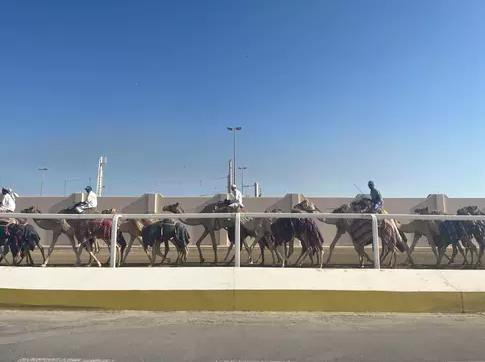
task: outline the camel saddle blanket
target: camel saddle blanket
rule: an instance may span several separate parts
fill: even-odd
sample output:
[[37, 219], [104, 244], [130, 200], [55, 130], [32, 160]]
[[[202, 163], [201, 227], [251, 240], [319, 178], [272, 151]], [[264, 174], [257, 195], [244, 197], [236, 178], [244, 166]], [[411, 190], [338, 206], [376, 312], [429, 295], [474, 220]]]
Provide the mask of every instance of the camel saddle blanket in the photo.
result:
[[109, 241], [111, 238], [112, 220], [107, 219], [105, 220], [94, 220], [87, 223], [87, 227], [85, 233], [85, 238], [90, 238], [94, 235], [99, 238]]

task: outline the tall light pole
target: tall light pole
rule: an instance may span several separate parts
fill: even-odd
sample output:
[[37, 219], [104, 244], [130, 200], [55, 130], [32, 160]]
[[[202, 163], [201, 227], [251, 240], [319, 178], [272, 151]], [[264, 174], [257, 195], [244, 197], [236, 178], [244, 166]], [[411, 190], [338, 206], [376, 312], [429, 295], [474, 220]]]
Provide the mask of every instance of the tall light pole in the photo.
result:
[[80, 179], [76, 178], [74, 179], [65, 179], [64, 184], [64, 196], [68, 196], [66, 195], [67, 191], [67, 188], [68, 182], [73, 181], [81, 181]]
[[40, 192], [40, 196], [44, 195], [43, 194], [44, 175], [44, 171], [46, 171], [49, 169], [44, 167], [45, 168], [38, 168], [39, 171], [41, 171], [41, 179]]
[[245, 170], [248, 168], [245, 166], [242, 167], [238, 167], [239, 170], [241, 170], [241, 185], [242, 189], [241, 191], [244, 196], [244, 170]]
[[235, 184], [236, 180], [236, 131], [238, 131], [242, 129], [242, 127], [227, 127], [228, 130], [233, 132], [233, 144], [234, 148], [233, 163], [233, 181]]

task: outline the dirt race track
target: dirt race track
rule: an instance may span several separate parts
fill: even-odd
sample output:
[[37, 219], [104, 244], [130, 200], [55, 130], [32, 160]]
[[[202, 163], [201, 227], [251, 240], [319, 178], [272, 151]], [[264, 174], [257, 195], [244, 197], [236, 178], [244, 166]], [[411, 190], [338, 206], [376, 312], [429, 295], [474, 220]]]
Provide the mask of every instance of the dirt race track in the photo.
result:
[[[358, 265], [357, 255], [353, 247], [336, 247], [332, 259], [331, 264], [324, 267], [331, 268], [356, 268]], [[54, 249], [49, 262], [49, 266], [73, 266], [75, 262], [75, 257], [71, 248], [62, 247]], [[424, 247], [415, 249], [412, 255], [416, 264], [414, 268], [435, 268], [436, 259], [429, 248]], [[140, 247], [133, 247], [127, 259], [125, 266], [130, 267], [144, 267], [148, 266], [148, 258]], [[475, 266], [462, 265], [464, 259], [458, 254], [453, 265], [447, 265], [448, 260], [443, 258], [442, 265], [438, 268], [455, 269], [462, 269], [478, 268]], [[195, 247], [191, 247], [187, 261], [186, 266], [201, 266], [197, 250]], [[202, 251], [206, 261], [203, 265], [209, 266], [213, 266], [213, 252], [212, 247], [203, 247]], [[222, 267], [227, 265], [223, 261], [227, 251], [227, 246], [218, 247], [218, 265]], [[108, 260], [108, 250], [105, 246], [101, 246], [101, 251], [97, 256], [102, 264]], [[407, 255], [399, 253], [397, 260], [399, 268], [411, 268], [403, 265]], [[249, 266], [247, 253], [244, 249], [241, 254], [241, 266]], [[34, 250], [34, 260], [37, 266], [43, 262], [39, 250]], [[266, 251], [265, 256], [265, 266], [271, 267], [272, 261], [270, 253]], [[290, 260], [293, 265], [300, 253], [300, 248], [296, 248]], [[174, 262], [176, 258], [175, 248], [171, 247], [168, 257]], [[89, 258], [87, 253], [84, 250], [81, 259], [83, 264], [87, 264]], [[253, 252], [253, 259], [256, 260], [259, 254], [259, 248]], [[311, 267], [308, 258], [302, 267]], [[366, 250], [368, 255], [372, 258], [372, 251], [370, 248]], [[328, 249], [325, 249], [324, 262], [328, 256]], [[382, 265], [383, 268], [387, 266], [389, 258]], [[167, 267], [171, 265], [165, 262], [162, 266]], [[364, 267], [373, 267], [367, 262]], [[157, 257], [158, 266], [162, 258]], [[451, 257], [451, 249], [446, 253]], [[24, 260], [21, 265], [26, 265]], [[48, 248], [45, 248], [46, 256]], [[11, 254], [8, 259], [11, 260]]]

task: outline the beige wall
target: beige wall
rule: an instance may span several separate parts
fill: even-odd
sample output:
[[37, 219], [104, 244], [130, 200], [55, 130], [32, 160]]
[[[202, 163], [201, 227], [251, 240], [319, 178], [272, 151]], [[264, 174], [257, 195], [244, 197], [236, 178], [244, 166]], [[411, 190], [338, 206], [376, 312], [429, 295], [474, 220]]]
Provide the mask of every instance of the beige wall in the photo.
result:
[[[98, 210], [114, 207], [121, 213], [131, 214], [136, 213], [161, 213], [164, 206], [174, 203], [178, 201], [186, 212], [200, 212], [205, 205], [224, 199], [229, 195], [221, 194], [210, 197], [165, 197], [159, 194], [146, 194], [141, 196], [125, 197], [99, 197], [98, 202]], [[485, 199], [452, 199], [444, 195], [430, 195], [426, 198], [385, 198], [385, 208], [390, 213], [410, 213], [415, 208], [428, 206], [430, 210], [439, 210], [454, 214], [459, 207], [475, 205], [485, 209]], [[82, 201], [82, 194], [73, 194], [68, 197], [18, 197], [17, 202], [17, 211], [32, 206], [38, 206], [43, 213], [56, 213], [78, 201]], [[263, 197], [259, 198], [247, 197], [243, 200], [247, 211], [260, 212], [270, 209], [279, 208], [286, 212], [290, 212], [293, 206], [305, 198], [300, 194], [288, 194], [281, 198], [273, 197]], [[353, 198], [338, 197], [334, 198], [328, 197], [309, 197], [322, 212], [329, 212], [345, 203], [350, 202]], [[324, 236], [326, 245], [330, 244], [335, 234], [335, 226], [317, 222]], [[188, 228], [194, 244], [204, 230], [201, 226]], [[50, 243], [52, 233], [39, 230], [43, 245]], [[217, 233], [217, 244], [226, 244], [228, 239], [225, 230]], [[338, 245], [351, 245], [349, 237], [345, 235]], [[63, 236], [59, 240], [59, 244], [68, 245], [68, 239]], [[210, 239], [206, 238], [202, 244], [210, 244]]]

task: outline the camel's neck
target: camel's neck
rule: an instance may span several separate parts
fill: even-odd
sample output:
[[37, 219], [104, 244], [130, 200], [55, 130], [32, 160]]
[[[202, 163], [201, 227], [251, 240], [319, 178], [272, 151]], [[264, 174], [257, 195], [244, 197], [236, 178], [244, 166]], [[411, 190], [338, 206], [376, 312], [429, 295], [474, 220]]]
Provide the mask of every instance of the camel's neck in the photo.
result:
[[192, 219], [179, 218], [181, 219], [177, 219], [181, 222], [189, 226], [197, 226], [202, 224], [202, 220], [200, 219], [190, 218]]
[[53, 230], [55, 227], [56, 222], [55, 220], [41, 219], [34, 218], [33, 220], [37, 226], [44, 230]]

